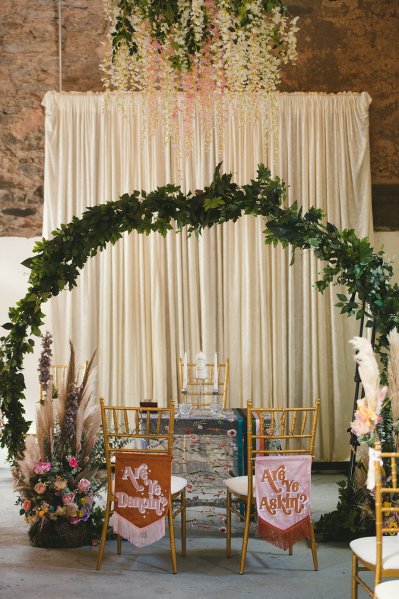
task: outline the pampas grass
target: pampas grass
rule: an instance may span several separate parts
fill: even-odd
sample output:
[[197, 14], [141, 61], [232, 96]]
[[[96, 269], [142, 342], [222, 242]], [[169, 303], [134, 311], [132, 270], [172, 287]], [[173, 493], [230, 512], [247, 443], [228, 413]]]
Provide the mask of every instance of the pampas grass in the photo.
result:
[[30, 481], [35, 474], [34, 467], [38, 462], [43, 461], [62, 464], [65, 459], [72, 455], [84, 466], [78, 478], [91, 478], [96, 475], [97, 467], [91, 464], [90, 455], [97, 440], [101, 421], [100, 407], [95, 396], [95, 372], [93, 368], [94, 354], [87, 365], [80, 385], [77, 384], [77, 372], [74, 346], [70, 342], [70, 357], [65, 381], [58, 389], [54, 388], [50, 379], [46, 386], [42, 402], [38, 404], [36, 412], [36, 436], [27, 436], [23, 458], [15, 463], [14, 475], [15, 481], [15, 489], [22, 492], [24, 488], [29, 488]]
[[379, 401], [380, 391], [380, 374], [378, 366], [371, 343], [366, 339], [362, 337], [355, 337], [349, 341], [357, 353], [355, 357], [358, 367], [359, 373], [363, 386], [368, 407], [374, 411], [377, 411], [377, 405]]

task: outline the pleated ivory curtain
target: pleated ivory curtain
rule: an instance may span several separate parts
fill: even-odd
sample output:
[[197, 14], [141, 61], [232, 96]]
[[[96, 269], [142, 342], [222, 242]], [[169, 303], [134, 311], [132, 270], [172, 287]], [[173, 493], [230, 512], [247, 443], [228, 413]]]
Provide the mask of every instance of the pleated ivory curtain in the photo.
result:
[[[321, 266], [310, 252], [297, 252], [295, 264], [290, 267], [291, 251], [264, 246], [263, 219], [243, 216], [238, 222], [217, 226], [197, 238], [171, 232], [165, 239], [156, 233], [147, 237], [132, 233], [88, 262], [81, 275], [77, 290], [63, 293], [49, 303], [49, 322], [55, 337], [55, 357], [57, 362], [67, 362], [69, 338], [74, 341], [80, 363], [97, 350], [98, 393], [114, 404], [137, 405], [141, 398], [154, 398], [163, 406], [169, 398], [177, 398], [177, 360], [186, 350], [192, 360], [201, 348], [210, 358], [216, 350], [221, 361], [229, 357], [231, 366], [229, 404], [233, 407], [245, 406], [249, 397], [258, 406], [308, 406], [319, 396], [321, 401], [316, 458], [326, 460], [345, 460], [349, 453], [347, 429], [352, 413], [354, 361], [348, 341], [358, 330], [358, 324], [335, 309], [337, 287], [320, 294], [314, 288]], [[278, 111], [277, 130], [268, 133], [263, 121], [241, 123], [231, 107], [223, 141], [216, 132], [207, 147], [196, 117], [192, 155], [185, 151], [183, 134], [173, 144], [164, 145], [162, 123], [158, 124], [154, 136], [141, 134], [144, 107], [140, 94], [128, 94], [123, 104], [114, 95], [104, 107], [104, 95], [48, 92], [43, 103], [46, 109], [44, 236], [74, 215], [80, 215], [87, 207], [118, 198], [123, 193], [139, 189], [150, 190], [167, 183], [181, 184], [183, 190], [201, 189], [210, 182], [216, 163], [223, 159], [223, 171], [234, 173], [234, 179], [242, 184], [255, 177], [258, 163], [265, 163], [288, 184], [288, 202], [296, 200], [306, 209], [311, 205], [321, 207], [338, 228], [353, 227], [360, 236], [372, 236], [368, 116], [370, 97], [365, 93], [324, 94], [310, 93], [278, 94], [276, 99]]]

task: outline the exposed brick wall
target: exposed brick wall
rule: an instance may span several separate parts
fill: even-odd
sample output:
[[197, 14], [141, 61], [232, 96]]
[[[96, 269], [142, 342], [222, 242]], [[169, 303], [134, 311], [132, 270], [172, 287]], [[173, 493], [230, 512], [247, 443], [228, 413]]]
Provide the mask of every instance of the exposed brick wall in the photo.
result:
[[[373, 100], [370, 110], [372, 179], [375, 185], [374, 204], [384, 203], [384, 185], [389, 184], [391, 192], [399, 187], [399, 109], [397, 100], [399, 96], [399, 2], [395, 0], [286, 0], [292, 13], [300, 16], [299, 53], [297, 65], [286, 70], [281, 89], [291, 91], [368, 91]], [[41, 234], [43, 182], [43, 112], [40, 102], [47, 90], [58, 89], [58, 13], [56, 0], [0, 0], [0, 235], [34, 236]], [[104, 26], [101, 0], [63, 0], [63, 87], [65, 91], [101, 91], [99, 64]]]

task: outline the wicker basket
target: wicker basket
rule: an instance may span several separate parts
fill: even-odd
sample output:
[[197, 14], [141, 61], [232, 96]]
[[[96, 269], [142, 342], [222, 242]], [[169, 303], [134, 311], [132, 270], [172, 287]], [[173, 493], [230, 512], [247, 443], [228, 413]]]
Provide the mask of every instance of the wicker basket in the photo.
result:
[[91, 545], [92, 541], [90, 526], [88, 522], [80, 522], [75, 525], [70, 524], [68, 520], [61, 517], [54, 521], [48, 520], [47, 518], [33, 524], [30, 528], [28, 533], [31, 544], [36, 547], [49, 548], [72, 548], [87, 545]]

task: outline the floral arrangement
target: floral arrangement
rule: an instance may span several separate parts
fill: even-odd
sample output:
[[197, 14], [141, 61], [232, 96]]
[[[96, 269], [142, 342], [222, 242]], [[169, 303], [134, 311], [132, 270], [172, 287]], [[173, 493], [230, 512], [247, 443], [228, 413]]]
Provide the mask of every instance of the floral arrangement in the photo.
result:
[[[351, 430], [356, 436], [359, 442], [356, 455], [357, 459], [354, 479], [339, 482], [339, 500], [336, 511], [323, 515], [316, 525], [316, 533], [326, 540], [345, 541], [361, 536], [367, 536], [375, 533], [374, 465], [372, 461], [379, 458], [373, 449], [377, 437], [384, 451], [399, 451], [399, 333], [395, 327], [388, 334], [387, 374], [381, 376], [376, 358], [371, 344], [367, 339], [356, 337], [350, 341], [357, 353], [355, 357], [365, 396], [357, 400], [357, 406], [351, 426]], [[399, 519], [399, 512], [386, 513], [384, 520], [384, 527], [394, 527]], [[383, 464], [384, 487], [389, 487], [392, 479], [389, 462]], [[387, 496], [383, 502], [384, 507], [399, 506], [399, 497]], [[387, 385], [380, 387], [380, 379], [386, 378]]]
[[385, 386], [380, 389], [380, 374], [378, 366], [371, 343], [367, 339], [360, 337], [355, 337], [350, 341], [356, 351], [356, 360], [360, 378], [362, 382], [364, 393], [364, 397], [357, 400], [357, 408], [354, 415], [354, 420], [351, 424], [351, 430], [357, 437], [360, 443], [364, 442], [371, 446], [374, 445], [375, 434], [377, 425], [382, 421], [381, 412], [388, 388]]
[[209, 133], [216, 112], [216, 119], [222, 121], [224, 102], [232, 97], [241, 97], [240, 112], [252, 110], [253, 102], [252, 94], [267, 94], [276, 90], [279, 83], [281, 66], [297, 58], [297, 18], [288, 18], [287, 6], [280, 0], [104, 0], [106, 18], [110, 25], [105, 44], [105, 54], [101, 64], [105, 89], [143, 91], [153, 127], [161, 117], [169, 125], [166, 135], [170, 137], [174, 127], [178, 125], [178, 112], [183, 111], [185, 135], [190, 137], [195, 106], [199, 107], [203, 125]]
[[95, 502], [95, 496], [105, 480], [98, 475], [99, 464], [97, 458], [96, 447], [101, 417], [99, 407], [91, 391], [91, 380], [93, 356], [86, 368], [81, 383], [77, 383], [74, 348], [71, 343], [70, 359], [65, 384], [58, 389], [53, 386], [50, 373], [52, 336], [48, 333], [42, 337], [42, 351], [39, 364], [39, 379], [43, 390], [42, 399], [37, 408], [36, 423], [36, 436], [27, 436], [23, 458], [15, 461], [13, 471], [16, 490], [19, 494], [20, 512], [31, 527], [29, 533], [32, 543], [42, 546], [62, 546], [65, 536], [90, 521]]

